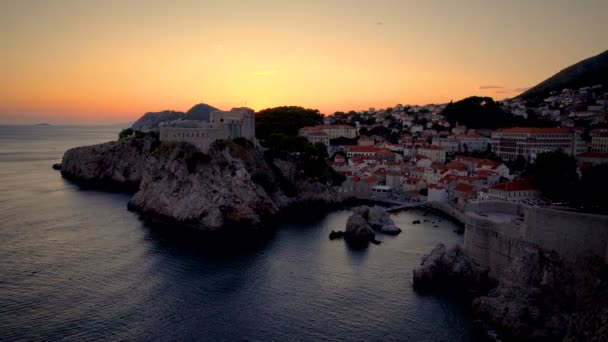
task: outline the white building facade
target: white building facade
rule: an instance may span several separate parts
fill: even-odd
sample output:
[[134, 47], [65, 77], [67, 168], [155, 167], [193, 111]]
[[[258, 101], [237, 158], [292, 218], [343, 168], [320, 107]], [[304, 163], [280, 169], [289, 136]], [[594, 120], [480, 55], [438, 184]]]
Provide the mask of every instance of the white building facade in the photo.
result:
[[212, 143], [220, 139], [232, 139], [241, 137], [249, 140], [255, 143], [255, 121], [254, 110], [247, 108], [234, 108], [229, 111], [215, 111], [211, 112], [209, 122], [192, 120], [180, 120], [160, 123], [159, 127], [160, 141], [169, 141], [188, 142], [195, 146], [203, 153], [207, 153]]

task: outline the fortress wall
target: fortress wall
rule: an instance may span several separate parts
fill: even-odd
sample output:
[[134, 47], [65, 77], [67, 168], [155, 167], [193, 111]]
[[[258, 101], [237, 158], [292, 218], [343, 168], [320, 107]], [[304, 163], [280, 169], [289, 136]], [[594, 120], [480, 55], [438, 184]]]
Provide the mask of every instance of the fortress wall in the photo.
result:
[[427, 206], [436, 210], [438, 210], [446, 214], [451, 216], [462, 223], [464, 223], [466, 218], [466, 214], [461, 211], [451, 206], [450, 204], [443, 202], [442, 202], [431, 201], [426, 203], [426, 207]]
[[[567, 261], [574, 262], [581, 257], [594, 254], [604, 258], [608, 263], [608, 216], [594, 215], [551, 209], [532, 207], [512, 203], [488, 202], [466, 207], [471, 210], [466, 212], [466, 223], [464, 248], [466, 253], [482, 265], [490, 268], [490, 275], [495, 278], [500, 278], [502, 273], [515, 258], [522, 256], [524, 251], [529, 248], [542, 248], [556, 251]], [[496, 213], [517, 214], [508, 222], [498, 222], [484, 216], [484, 212], [489, 213]]]
[[560, 210], [529, 207], [524, 207], [526, 228], [524, 239], [545, 248], [554, 250], [567, 260], [574, 261], [586, 253], [590, 253], [601, 256], [608, 262], [608, 216], [578, 213]]
[[517, 203], [501, 201], [474, 201], [468, 203], [466, 207], [466, 211], [483, 212], [492, 212], [497, 213], [510, 214], [520, 216], [524, 215], [524, 211], [522, 205]]
[[521, 220], [501, 223], [493, 222], [484, 217], [469, 212], [467, 213], [464, 244], [465, 252], [481, 265], [490, 268], [490, 276], [498, 279], [513, 259], [523, 255], [523, 252], [528, 248], [534, 248], [535, 245], [521, 238], [522, 232], [525, 228]]

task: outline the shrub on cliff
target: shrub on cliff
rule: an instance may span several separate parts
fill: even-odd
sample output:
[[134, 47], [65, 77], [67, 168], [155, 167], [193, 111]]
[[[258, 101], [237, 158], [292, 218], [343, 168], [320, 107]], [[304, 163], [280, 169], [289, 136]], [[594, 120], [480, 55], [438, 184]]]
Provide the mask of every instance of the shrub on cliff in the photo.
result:
[[266, 192], [266, 193], [270, 194], [276, 191], [276, 186], [270, 176], [264, 172], [260, 171], [259, 171], [252, 174], [251, 179], [253, 182], [261, 186]]
[[245, 138], [241, 137], [238, 137], [233, 139], [233, 142], [240, 146], [250, 148], [254, 147], [253, 142]]
[[134, 130], [130, 128], [126, 128], [128, 129], [123, 129], [119, 134], [119, 139], [123, 139], [127, 137], [132, 136], [134, 132]]

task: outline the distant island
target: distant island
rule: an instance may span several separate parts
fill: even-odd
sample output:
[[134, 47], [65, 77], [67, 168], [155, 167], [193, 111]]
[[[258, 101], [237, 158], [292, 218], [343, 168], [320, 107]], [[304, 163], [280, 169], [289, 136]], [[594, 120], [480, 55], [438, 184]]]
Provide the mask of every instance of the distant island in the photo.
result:
[[39, 123], [37, 124], [32, 125], [34, 126], [52, 126], [51, 124], [47, 123]]

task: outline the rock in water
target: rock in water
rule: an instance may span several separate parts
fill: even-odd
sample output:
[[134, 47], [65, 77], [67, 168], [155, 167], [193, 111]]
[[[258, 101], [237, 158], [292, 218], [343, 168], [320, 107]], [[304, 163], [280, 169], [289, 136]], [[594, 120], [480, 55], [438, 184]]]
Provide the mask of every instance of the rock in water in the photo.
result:
[[332, 240], [342, 238], [344, 233], [341, 231], [334, 231], [332, 230], [329, 235], [329, 239]]
[[384, 226], [394, 225], [394, 221], [390, 218], [390, 214], [387, 213], [383, 207], [375, 206], [368, 209], [367, 220], [369, 224], [372, 228], [376, 230], [380, 230]]
[[442, 244], [438, 244], [430, 253], [422, 258], [421, 265], [413, 270], [413, 278], [414, 286], [420, 289], [439, 289], [445, 287], [448, 289], [478, 290], [486, 286], [488, 282], [488, 270], [477, 265], [474, 261], [464, 254], [463, 249], [458, 245], [448, 249]]
[[375, 240], [375, 232], [370, 226], [362, 215], [358, 213], [355, 213], [349, 217], [346, 224], [346, 229], [344, 233], [344, 237], [347, 242], [348, 243], [355, 246], [367, 246], [368, 243]]
[[399, 234], [402, 230], [395, 225], [394, 221], [390, 218], [390, 214], [385, 211], [385, 209], [379, 206], [369, 207], [365, 206], [361, 206], [354, 209], [354, 212], [362, 217], [368, 224], [373, 230], [379, 231], [383, 233], [391, 235], [395, 235]]
[[379, 230], [383, 233], [390, 235], [397, 235], [403, 231], [398, 227], [393, 224], [389, 225], [385, 225]]

